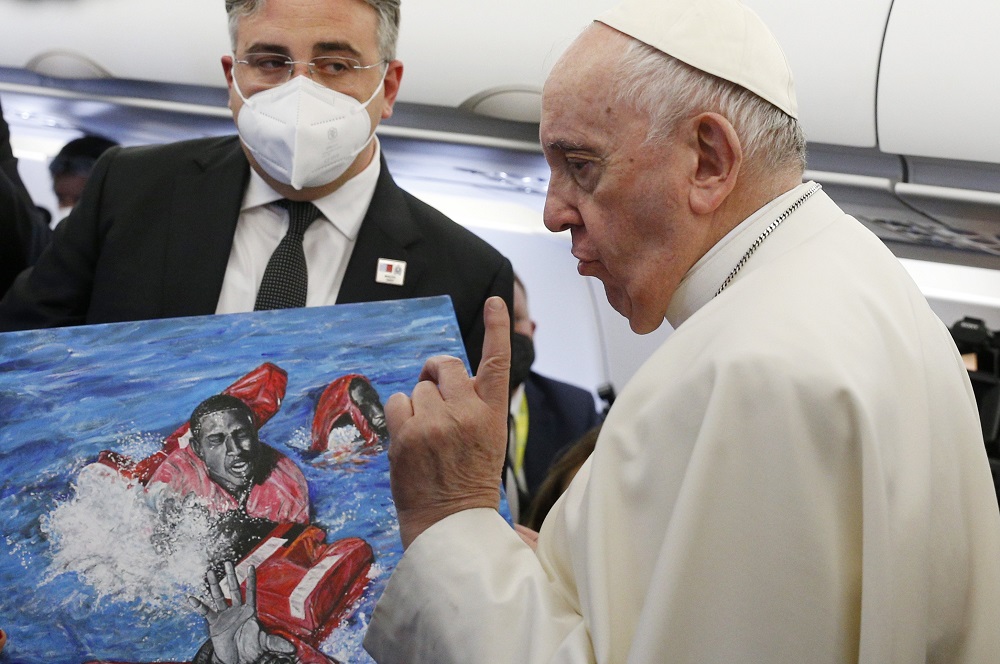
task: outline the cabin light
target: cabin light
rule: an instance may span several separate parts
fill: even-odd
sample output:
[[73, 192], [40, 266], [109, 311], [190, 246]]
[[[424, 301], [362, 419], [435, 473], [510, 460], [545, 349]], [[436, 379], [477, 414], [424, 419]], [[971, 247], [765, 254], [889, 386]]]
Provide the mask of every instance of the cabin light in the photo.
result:
[[477, 169], [458, 167], [457, 171], [468, 173], [525, 193], [538, 194], [546, 194], [548, 181], [544, 178], [518, 174], [513, 174], [503, 171], [490, 171]]
[[22, 110], [14, 113], [14, 115], [20, 122], [24, 124], [49, 128], [68, 129], [72, 129], [71, 125], [59, 118], [55, 116], [28, 110]]
[[38, 74], [51, 77], [71, 79], [88, 79], [113, 78], [113, 74], [92, 59], [80, 53], [68, 50], [54, 49], [37, 54], [26, 63], [25, 68]]
[[541, 111], [541, 89], [535, 86], [517, 85], [507, 85], [490, 88], [473, 95], [460, 104], [459, 108], [479, 115], [504, 120], [536, 124], [540, 123]]

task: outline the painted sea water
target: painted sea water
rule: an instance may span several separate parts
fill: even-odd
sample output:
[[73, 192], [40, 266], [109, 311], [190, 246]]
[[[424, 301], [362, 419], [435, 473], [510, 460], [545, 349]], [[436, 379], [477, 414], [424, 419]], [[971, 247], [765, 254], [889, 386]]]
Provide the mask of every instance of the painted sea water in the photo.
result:
[[288, 376], [280, 408], [259, 430], [260, 440], [296, 464], [307, 482], [311, 524], [329, 543], [356, 537], [370, 544], [374, 560], [365, 575], [363, 592], [312, 645], [330, 661], [370, 662], [361, 645], [371, 612], [401, 554], [384, 445], [373, 448], [356, 429], [341, 427], [331, 434], [330, 453], [315, 453], [311, 428], [321, 393], [336, 379], [353, 373], [365, 376], [383, 403], [395, 392], [410, 392], [426, 359], [438, 353], [466, 357], [449, 299], [436, 298], [0, 334], [0, 625], [10, 637], [0, 663], [189, 662], [209, 638], [205, 619], [191, 608], [189, 596], [206, 597], [205, 572], [211, 561], [211, 542], [217, 534], [204, 510], [164, 510], [144, 485], [97, 461], [103, 452], [138, 461], [158, 452], [202, 400], [227, 388], [262, 365], [277, 367]]

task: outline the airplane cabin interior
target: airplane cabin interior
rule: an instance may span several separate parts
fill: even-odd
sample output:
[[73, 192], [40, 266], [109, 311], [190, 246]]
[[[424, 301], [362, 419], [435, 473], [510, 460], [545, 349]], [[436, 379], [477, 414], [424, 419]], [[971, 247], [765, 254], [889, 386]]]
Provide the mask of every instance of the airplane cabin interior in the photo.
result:
[[[798, 0], [744, 0], [774, 31], [794, 72], [801, 120], [808, 142], [808, 165], [803, 179], [817, 181], [834, 201], [878, 236], [902, 263], [955, 340], [969, 370], [994, 479], [1000, 496], [1000, 136], [991, 117], [999, 107], [1000, 3], [995, 0], [841, 0], [817, 3]], [[551, 234], [541, 220], [550, 175], [538, 141], [541, 88], [557, 57], [587, 23], [618, 0], [509, 0], [500, 4], [456, 0], [406, 0], [397, 56], [405, 64], [401, 90], [392, 116], [376, 132], [393, 177], [400, 186], [482, 237], [508, 258], [525, 285], [535, 323], [536, 372], [588, 389], [599, 411], [607, 407], [630, 378], [672, 332], [668, 323], [648, 335], [637, 335], [607, 301], [600, 281], [579, 276], [568, 233]], [[103, 136], [129, 147], [236, 133], [220, 58], [231, 51], [222, 0], [178, 0], [159, 4], [129, 0], [0, 0], [0, 101], [22, 177], [36, 205], [59, 215], [48, 166], [65, 143], [88, 133]]]

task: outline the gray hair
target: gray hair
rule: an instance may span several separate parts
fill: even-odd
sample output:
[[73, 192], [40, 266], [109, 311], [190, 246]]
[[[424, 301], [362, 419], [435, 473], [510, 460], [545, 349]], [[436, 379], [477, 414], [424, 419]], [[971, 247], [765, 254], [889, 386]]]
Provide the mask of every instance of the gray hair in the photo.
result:
[[669, 138], [682, 120], [705, 111], [715, 112], [728, 119], [736, 131], [744, 152], [744, 169], [751, 174], [761, 175], [770, 171], [796, 168], [803, 172], [806, 162], [806, 141], [799, 123], [793, 118], [747, 89], [693, 67], [637, 40], [629, 39], [629, 45], [622, 55], [614, 92], [616, 101], [633, 106], [650, 117], [650, 127], [647, 141], [657, 142]]
[[[366, 3], [374, 9], [378, 17], [377, 38], [380, 58], [386, 62], [395, 60], [400, 20], [400, 8], [401, 0], [365, 0]], [[232, 47], [235, 53], [237, 38], [238, 26], [241, 19], [255, 14], [263, 8], [266, 0], [226, 0], [225, 4], [229, 23], [229, 30]]]

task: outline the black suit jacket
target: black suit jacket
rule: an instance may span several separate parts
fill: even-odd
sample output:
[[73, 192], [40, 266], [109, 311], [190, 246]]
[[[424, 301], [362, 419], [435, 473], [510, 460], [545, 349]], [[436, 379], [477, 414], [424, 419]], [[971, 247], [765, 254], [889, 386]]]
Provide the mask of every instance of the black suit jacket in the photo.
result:
[[[250, 167], [236, 136], [133, 148], [112, 148], [97, 163], [79, 205], [57, 228], [52, 243], [33, 269], [22, 273], [0, 305], [0, 329], [9, 330], [213, 314], [217, 306]], [[513, 278], [510, 262], [484, 241], [396, 186], [383, 160], [380, 177], [351, 255], [337, 302], [344, 303], [450, 295], [473, 371], [478, 367], [483, 337], [482, 307], [487, 296], [500, 295], [512, 306]], [[406, 280], [402, 287], [374, 282], [379, 257], [407, 261]]]
[[528, 414], [528, 429], [523, 468], [530, 498], [534, 496], [553, 462], [564, 449], [576, 442], [587, 431], [601, 422], [601, 418], [596, 408], [593, 396], [588, 390], [531, 372], [524, 383]]
[[34, 262], [52, 235], [45, 214], [35, 206], [19, 175], [10, 142], [9, 128], [4, 120], [0, 108], [0, 298], [4, 294], [19, 273]]
[[28, 210], [22, 203], [16, 184], [11, 181], [4, 169], [0, 168], [0, 294], [6, 291], [19, 272], [25, 269], [29, 263], [27, 247], [31, 239], [31, 221]]

